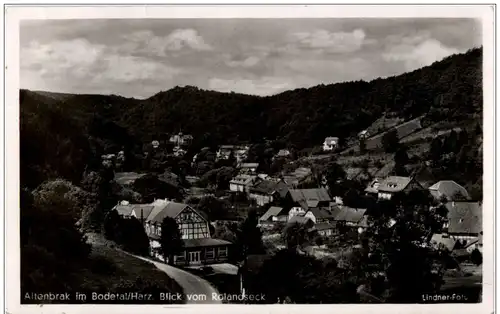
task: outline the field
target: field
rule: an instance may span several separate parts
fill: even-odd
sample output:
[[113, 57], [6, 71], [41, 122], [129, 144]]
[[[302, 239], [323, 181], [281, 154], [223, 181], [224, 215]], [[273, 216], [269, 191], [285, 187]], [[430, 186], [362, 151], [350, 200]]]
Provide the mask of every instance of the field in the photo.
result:
[[[92, 245], [92, 251], [90, 256], [91, 266], [86, 269], [83, 269], [79, 275], [85, 278], [85, 282], [81, 289], [83, 291], [101, 292], [105, 293], [109, 292], [113, 293], [122, 292], [147, 292], [152, 293], [157, 296], [161, 292], [183, 293], [182, 288], [172, 279], [152, 264], [134, 257], [111, 246], [109, 242], [96, 241], [96, 235], [91, 235]], [[168, 303], [168, 302], [156, 300], [152, 303]]]

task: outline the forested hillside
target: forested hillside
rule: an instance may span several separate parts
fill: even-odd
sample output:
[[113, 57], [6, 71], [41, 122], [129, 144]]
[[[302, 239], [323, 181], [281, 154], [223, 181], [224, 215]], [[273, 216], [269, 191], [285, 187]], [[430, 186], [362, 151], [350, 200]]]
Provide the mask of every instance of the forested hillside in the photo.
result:
[[[482, 120], [482, 49], [478, 48], [464, 54], [454, 55], [421, 69], [390, 78], [378, 79], [369, 82], [359, 81], [317, 86], [306, 89], [298, 89], [267, 97], [262, 97], [202, 90], [195, 87], [177, 87], [157, 94], [145, 100], [126, 98], [114, 95], [76, 95], [36, 92], [20, 90], [21, 134], [21, 179], [23, 185], [34, 187], [46, 179], [61, 176], [78, 183], [85, 169], [98, 161], [101, 154], [122, 149], [130, 156], [142, 154], [142, 144], [155, 139], [166, 139], [168, 135], [181, 130], [194, 136], [193, 150], [205, 146], [236, 143], [241, 141], [258, 142], [266, 138], [284, 142], [289, 147], [303, 148], [320, 144], [326, 136], [337, 136], [344, 139], [354, 135], [378, 119], [386, 109], [403, 119], [424, 115], [434, 121], [447, 120], [456, 125]], [[128, 158], [126, 168], [134, 168], [134, 158]]]

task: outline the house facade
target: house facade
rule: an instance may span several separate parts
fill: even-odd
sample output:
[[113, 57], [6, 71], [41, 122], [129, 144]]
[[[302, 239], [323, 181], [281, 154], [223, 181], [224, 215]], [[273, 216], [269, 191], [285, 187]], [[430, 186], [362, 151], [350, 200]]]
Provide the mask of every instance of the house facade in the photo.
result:
[[410, 191], [419, 189], [423, 189], [421, 185], [414, 179], [409, 177], [394, 176], [390, 176], [385, 179], [381, 181], [376, 190], [377, 190], [378, 199], [382, 199], [389, 200], [396, 194], [401, 193], [406, 193]]
[[292, 204], [291, 212], [300, 212], [302, 211], [307, 212], [311, 208], [325, 207], [329, 207], [332, 200], [328, 192], [325, 188], [318, 188], [316, 189], [291, 189], [289, 192], [289, 198]]
[[328, 237], [334, 235], [335, 231], [335, 227], [336, 227], [334, 223], [319, 223], [315, 225], [314, 228], [318, 233], [320, 235], [324, 237]]
[[229, 185], [230, 191], [234, 192], [238, 192], [247, 193], [252, 185], [261, 180], [257, 177], [258, 176], [252, 175], [241, 174], [236, 176], [229, 182]]
[[120, 213], [129, 213], [141, 221], [150, 240], [151, 255], [163, 261], [167, 262], [160, 252], [161, 246], [160, 242], [161, 236], [161, 225], [164, 219], [168, 217], [175, 219], [179, 227], [184, 246], [182, 252], [175, 256], [173, 261], [175, 265], [199, 265], [228, 262], [228, 254], [231, 243], [227, 241], [210, 237], [209, 228], [209, 221], [202, 215], [189, 205], [161, 199], [157, 200], [150, 204], [121, 204], [114, 208]]

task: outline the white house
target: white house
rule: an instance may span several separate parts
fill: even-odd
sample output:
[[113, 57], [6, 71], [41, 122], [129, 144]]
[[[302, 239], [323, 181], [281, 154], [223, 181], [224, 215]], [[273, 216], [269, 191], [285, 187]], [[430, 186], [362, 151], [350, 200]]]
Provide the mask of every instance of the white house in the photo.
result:
[[326, 151], [331, 151], [337, 148], [339, 140], [339, 138], [337, 137], [326, 137], [323, 143], [323, 150]]
[[230, 191], [235, 192], [248, 192], [249, 188], [255, 183], [260, 180], [257, 176], [253, 175], [241, 174], [233, 178], [229, 183]]

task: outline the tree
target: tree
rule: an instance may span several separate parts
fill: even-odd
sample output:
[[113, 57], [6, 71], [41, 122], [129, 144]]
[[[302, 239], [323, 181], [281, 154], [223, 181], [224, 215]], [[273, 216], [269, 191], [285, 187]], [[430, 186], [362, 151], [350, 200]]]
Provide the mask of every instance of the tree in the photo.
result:
[[173, 218], [169, 217], [165, 217], [161, 224], [161, 230], [160, 245], [161, 253], [166, 261], [170, 264], [174, 264], [174, 256], [182, 252], [183, 246], [183, 242], [178, 224]]
[[396, 152], [394, 155], [394, 160], [396, 164], [401, 166], [403, 167], [409, 162], [409, 158], [408, 153], [406, 146], [402, 145], [401, 146]]
[[460, 148], [458, 145], [459, 140], [458, 135], [456, 131], [452, 130], [449, 135], [445, 138], [443, 145], [443, 148], [444, 152], [451, 153], [457, 153]]
[[118, 228], [119, 229], [118, 234], [116, 237], [117, 242], [121, 245], [123, 249], [131, 253], [145, 256], [149, 255], [149, 239], [146, 233], [142, 224], [138, 219], [134, 217], [124, 218], [119, 219]]
[[471, 256], [471, 260], [474, 264], [478, 266], [481, 265], [483, 260], [481, 252], [476, 248], [472, 251]]
[[32, 292], [43, 293], [74, 292], [75, 279], [69, 275], [78, 271], [87, 260], [91, 250], [86, 238], [76, 226], [79, 216], [79, 201], [73, 193], [77, 190], [70, 184], [62, 180], [57, 180], [51, 182], [47, 182], [31, 194], [30, 190], [21, 189], [20, 201], [21, 259], [21, 293]]
[[110, 210], [106, 215], [103, 224], [103, 233], [106, 239], [110, 240], [114, 240], [121, 222], [121, 219], [116, 210]]
[[365, 154], [366, 152], [366, 143], [365, 139], [361, 139], [359, 143], [360, 154]]
[[212, 221], [221, 219], [227, 212], [228, 203], [222, 201], [217, 198], [213, 196], [205, 196], [201, 198], [196, 206], [197, 209], [202, 211], [207, 214], [208, 218]]
[[289, 250], [294, 250], [300, 248], [303, 244], [307, 242], [308, 238], [308, 231], [306, 225], [295, 222], [287, 225], [283, 231], [282, 236]]
[[399, 143], [399, 139], [398, 134], [396, 129], [392, 129], [384, 134], [382, 138], [382, 144], [386, 152], [393, 152], [397, 150]]
[[346, 177], [346, 173], [342, 166], [334, 162], [327, 165], [324, 175], [331, 195], [334, 196], [343, 196], [344, 190], [342, 184]]
[[216, 185], [218, 190], [225, 190], [229, 189], [229, 181], [233, 178], [235, 170], [231, 167], [223, 167], [217, 170], [216, 179]]
[[248, 216], [241, 224], [237, 232], [237, 238], [236, 245], [239, 257], [242, 259], [251, 254], [260, 254], [264, 253], [264, 246], [262, 240], [262, 233], [258, 225], [258, 217], [256, 211], [253, 210], [249, 212]]
[[437, 137], [432, 140], [430, 149], [429, 153], [429, 157], [430, 157], [432, 161], [437, 162], [440, 160], [443, 153], [443, 145], [441, 140]]
[[371, 210], [370, 225], [365, 234], [369, 241], [360, 263], [370, 267], [362, 273], [377, 272], [381, 271], [386, 273], [388, 284], [388, 294], [387, 301], [397, 303], [408, 303], [417, 302], [423, 293], [432, 293], [438, 290], [442, 282], [443, 268], [443, 262], [447, 253], [443, 251], [437, 251], [425, 245], [429, 239], [430, 235], [440, 231], [447, 218], [447, 209], [442, 205], [431, 207], [432, 199], [423, 191], [413, 191], [404, 196], [396, 197], [390, 201], [382, 201], [376, 205], [380, 208]]
[[183, 197], [183, 191], [177, 186], [159, 179], [157, 175], [151, 174], [147, 174], [135, 180], [132, 187], [136, 191], [142, 195], [143, 201], [147, 203], [152, 202], [156, 199], [164, 199], [164, 198], [177, 200], [181, 200]]

